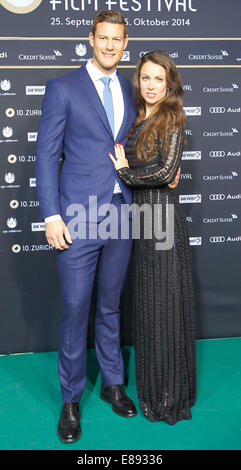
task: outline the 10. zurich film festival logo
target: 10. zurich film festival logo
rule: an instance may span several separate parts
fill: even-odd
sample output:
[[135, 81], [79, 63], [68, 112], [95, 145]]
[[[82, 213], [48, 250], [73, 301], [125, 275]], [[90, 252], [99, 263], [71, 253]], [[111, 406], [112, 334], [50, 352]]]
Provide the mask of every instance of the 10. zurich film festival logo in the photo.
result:
[[[88, 207], [86, 207], [81, 204], [75, 203], [68, 206], [66, 210], [66, 215], [69, 220], [67, 226], [72, 239], [100, 239], [105, 240], [110, 239], [127, 239], [140, 240], [138, 239], [153, 240], [155, 243], [155, 250], [168, 250], [172, 248], [174, 244], [174, 204], [169, 203], [152, 205], [147, 203], [140, 205], [133, 203], [131, 205], [125, 204], [121, 204], [120, 213], [114, 204], [103, 204], [97, 207], [97, 196], [89, 196]], [[132, 224], [127, 223], [132, 213]], [[87, 211], [89, 216], [87, 219]]]
[[23, 14], [31, 12], [37, 8], [42, 2], [44, 0], [0, 0], [0, 5], [1, 5], [5, 8], [11, 12], [19, 14]]

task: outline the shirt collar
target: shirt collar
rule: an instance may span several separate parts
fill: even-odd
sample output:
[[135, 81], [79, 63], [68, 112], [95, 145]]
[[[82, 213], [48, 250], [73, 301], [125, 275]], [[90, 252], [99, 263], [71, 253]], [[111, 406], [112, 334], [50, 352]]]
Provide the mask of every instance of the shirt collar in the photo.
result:
[[[96, 67], [92, 62], [92, 59], [89, 59], [86, 65], [87, 70], [93, 82], [100, 80], [102, 77], [106, 76], [103, 72]], [[114, 81], [117, 77], [117, 73], [116, 70], [110, 75], [107, 77]]]

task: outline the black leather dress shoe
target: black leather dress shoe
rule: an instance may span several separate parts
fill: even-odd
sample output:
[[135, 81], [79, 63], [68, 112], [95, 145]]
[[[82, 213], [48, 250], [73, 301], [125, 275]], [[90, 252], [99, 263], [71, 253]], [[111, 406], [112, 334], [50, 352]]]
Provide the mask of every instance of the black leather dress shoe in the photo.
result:
[[57, 434], [60, 440], [66, 443], [75, 442], [81, 436], [80, 419], [79, 404], [76, 402], [68, 402], [63, 405], [61, 414], [60, 419], [58, 425]]
[[105, 386], [101, 385], [101, 391], [100, 398], [104, 401], [112, 404], [112, 410], [119, 415], [123, 417], [132, 417], [138, 415], [134, 404], [130, 398], [126, 394], [122, 386], [122, 385]]

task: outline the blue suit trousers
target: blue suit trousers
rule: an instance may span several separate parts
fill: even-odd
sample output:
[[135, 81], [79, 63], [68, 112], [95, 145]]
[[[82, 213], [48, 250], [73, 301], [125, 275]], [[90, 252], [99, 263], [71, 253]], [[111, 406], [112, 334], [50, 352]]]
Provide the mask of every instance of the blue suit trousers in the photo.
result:
[[[124, 366], [120, 346], [120, 313], [119, 306], [121, 293], [130, 258], [132, 246], [131, 231], [131, 220], [128, 214], [121, 217], [121, 204], [126, 202], [120, 193], [113, 196], [112, 203], [118, 211], [118, 227], [119, 239], [110, 238], [102, 239], [99, 235], [94, 239], [88, 238], [84, 239], [78, 238], [74, 239], [68, 250], [58, 251], [57, 262], [62, 294], [62, 309], [59, 330], [59, 376], [63, 403], [71, 401], [79, 401], [83, 392], [86, 382], [86, 364], [88, 321], [94, 280], [97, 273], [97, 291], [95, 325], [95, 346], [101, 372], [102, 384], [107, 385], [124, 384]], [[121, 224], [129, 234], [129, 238], [121, 239], [120, 234]]]

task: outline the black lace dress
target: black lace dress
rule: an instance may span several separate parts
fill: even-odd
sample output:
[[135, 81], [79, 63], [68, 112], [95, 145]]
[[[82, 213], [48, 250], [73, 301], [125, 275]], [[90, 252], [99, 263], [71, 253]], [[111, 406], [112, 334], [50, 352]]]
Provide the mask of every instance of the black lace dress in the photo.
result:
[[[170, 150], [167, 155], [162, 152], [161, 143], [156, 141], [156, 155], [149, 161], [137, 160], [136, 149], [136, 139], [145, 121], [141, 121], [129, 137], [125, 149], [130, 168], [123, 168], [117, 171], [118, 176], [133, 189], [133, 204], [139, 207], [145, 204], [149, 205], [153, 217], [150, 222], [150, 212], [145, 222], [145, 216], [138, 216], [133, 213], [133, 221], [137, 228], [134, 237], [133, 266], [133, 306], [134, 322], [133, 326], [137, 391], [141, 408], [145, 416], [151, 421], [166, 420], [170, 425], [184, 419], [191, 419], [191, 407], [195, 404], [196, 390], [195, 317], [190, 245], [186, 217], [179, 203], [176, 189], [169, 189], [168, 184], [174, 179], [181, 162], [184, 134], [182, 130], [176, 131], [169, 135]], [[160, 231], [154, 231], [153, 223], [158, 220]], [[166, 223], [166, 240], [159, 234], [165, 231]], [[165, 241], [158, 246], [157, 242], [161, 238]], [[138, 239], [138, 225], [141, 233]], [[173, 230], [169, 228], [173, 220]], [[153, 229], [151, 237], [150, 233], [150, 225]]]

